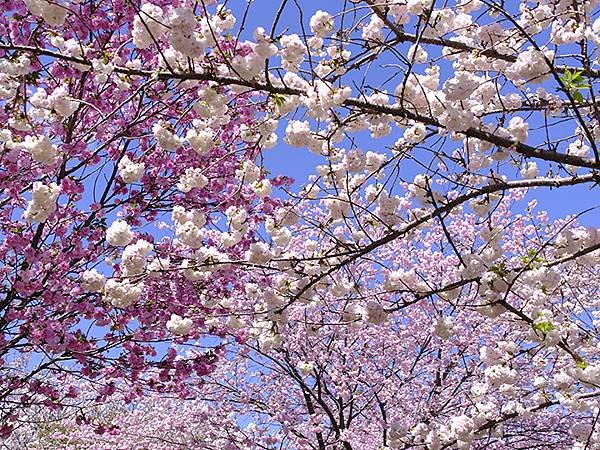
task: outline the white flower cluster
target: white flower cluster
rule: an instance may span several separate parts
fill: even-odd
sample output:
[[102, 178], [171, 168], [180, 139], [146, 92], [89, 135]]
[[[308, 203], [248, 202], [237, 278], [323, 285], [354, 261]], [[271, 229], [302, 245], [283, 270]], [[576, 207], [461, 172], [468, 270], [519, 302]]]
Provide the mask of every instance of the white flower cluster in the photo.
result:
[[253, 184], [253, 189], [255, 193], [258, 197], [263, 198], [269, 196], [272, 192], [272, 187], [270, 181], [267, 179], [263, 179], [258, 181]]
[[219, 6], [215, 14], [211, 18], [211, 22], [217, 32], [221, 32], [229, 30], [235, 25], [236, 21], [235, 17], [230, 10], [226, 10], [223, 6]]
[[355, 148], [346, 153], [344, 157], [343, 164], [344, 169], [351, 173], [356, 173], [361, 171], [364, 169], [366, 162], [366, 156], [362, 150]]
[[135, 163], [125, 154], [118, 164], [119, 174], [125, 183], [132, 183], [136, 182], [140, 180], [144, 172], [145, 166], [143, 162]]
[[243, 123], [240, 127], [240, 137], [246, 142], [257, 143], [260, 147], [268, 149], [273, 148], [277, 142], [278, 138], [277, 134], [275, 132], [277, 128], [279, 121], [275, 119], [267, 119], [252, 128]]
[[446, 111], [439, 116], [439, 121], [447, 130], [456, 132], [465, 131], [471, 128], [475, 128], [479, 126], [481, 122], [472, 110], [462, 109], [460, 102], [455, 103], [450, 103]]
[[453, 75], [455, 76], [445, 82], [443, 86], [443, 92], [447, 101], [459, 101], [468, 99], [471, 95], [482, 83], [482, 78], [466, 71], [458, 71]]
[[315, 135], [311, 133], [310, 126], [307, 121], [290, 120], [285, 131], [286, 135], [285, 142], [294, 147], [307, 148], [312, 152], [317, 154], [321, 154], [322, 148], [322, 141]]
[[340, 106], [351, 96], [351, 87], [335, 88], [329, 83], [317, 80], [311, 88], [309, 88], [306, 96], [302, 96], [302, 102], [306, 108], [310, 117], [325, 119], [329, 116], [329, 109]]
[[242, 238], [248, 230], [247, 215], [247, 211], [242, 208], [238, 208], [234, 206], [230, 206], [225, 213], [227, 217], [227, 222], [230, 228], [230, 232], [224, 233], [221, 235], [221, 239], [224, 246], [228, 248], [232, 247], [241, 241]]
[[522, 118], [518, 116], [513, 116], [509, 121], [507, 129], [508, 131], [515, 141], [522, 143], [526, 141], [528, 136], [529, 125]]
[[263, 352], [267, 352], [275, 348], [279, 348], [282, 343], [282, 339], [281, 335], [277, 330], [272, 321], [266, 320], [260, 320], [254, 322], [250, 331], [251, 335], [257, 339], [260, 348]]
[[428, 58], [428, 54], [421, 45], [417, 45], [415, 44], [410, 47], [407, 53], [407, 58], [411, 61], [416, 64], [422, 64], [426, 62]]
[[[446, 8], [442, 9], [437, 9], [432, 11], [431, 18], [432, 23], [436, 33], [440, 36], [453, 31], [458, 27], [456, 26], [461, 27], [460, 20], [461, 19], [457, 20], [457, 15], [453, 8]], [[461, 18], [460, 14], [458, 17]]]
[[94, 268], [85, 271], [81, 274], [80, 281], [81, 286], [84, 290], [92, 292], [99, 292], [103, 289], [106, 282], [105, 276], [101, 274]]
[[460, 448], [465, 448], [465, 449], [470, 447], [469, 443], [473, 438], [473, 433], [476, 428], [475, 423], [472, 418], [466, 415], [461, 415], [452, 418], [450, 424], [450, 429], [453, 435], [459, 442], [466, 443], [467, 445]]
[[158, 6], [151, 3], [144, 3], [141, 7], [141, 9], [134, 19], [132, 32], [133, 42], [136, 47], [140, 49], [146, 49], [152, 45], [153, 45], [155, 40], [158, 41], [167, 31], [167, 27], [163, 24], [163, 20], [165, 20], [163, 10]]
[[[438, 91], [440, 80], [440, 70], [438, 66], [434, 66], [425, 70], [425, 74], [412, 74], [407, 78], [406, 82], [398, 85], [395, 90], [395, 95], [400, 101], [402, 106], [408, 108], [423, 112], [428, 111], [435, 115], [440, 114], [444, 109], [443, 100], [443, 92]], [[404, 101], [404, 99], [410, 99], [410, 101]]]
[[491, 387], [499, 387], [506, 384], [511, 385], [518, 381], [517, 372], [508, 365], [509, 361], [518, 350], [517, 346], [513, 342], [503, 341], [498, 341], [496, 347], [483, 346], [480, 350], [480, 359], [488, 366], [484, 372], [486, 383]]
[[181, 191], [185, 193], [189, 192], [195, 188], [201, 188], [205, 187], [208, 183], [208, 178], [202, 174], [202, 170], [199, 168], [193, 168], [189, 167], [180, 178], [177, 188]]
[[569, 44], [581, 41], [581, 40], [585, 39], [585, 24], [576, 19], [571, 19], [566, 21], [559, 21], [557, 20], [552, 22], [551, 38], [552, 42], [559, 45], [564, 44]]
[[186, 134], [186, 139], [192, 148], [200, 155], [204, 154], [214, 146], [213, 131], [206, 122], [195, 118], [192, 123], [193, 127], [188, 130]]
[[322, 38], [328, 35], [332, 31], [334, 26], [332, 17], [329, 13], [319, 10], [311, 17], [309, 25], [311, 30], [315, 36]]
[[253, 183], [259, 180], [261, 172], [261, 170], [253, 161], [247, 160], [242, 163], [242, 167], [236, 170], [236, 178], [241, 181], [248, 183]]
[[117, 308], [125, 308], [129, 306], [139, 299], [143, 292], [144, 287], [142, 283], [133, 284], [127, 279], [121, 280], [111, 279], [106, 282], [104, 289], [105, 298], [111, 303], [111, 305]]
[[426, 126], [420, 122], [416, 122], [410, 127], [406, 129], [403, 136], [406, 142], [410, 144], [417, 144], [425, 139], [426, 135]]
[[481, 0], [459, 0], [461, 1], [456, 3], [458, 3], [457, 8], [458, 11], [465, 14], [475, 11], [479, 9], [483, 6], [483, 1]]
[[253, 34], [253, 37], [256, 42], [252, 46], [254, 53], [263, 59], [269, 58], [271, 56], [275, 55], [278, 51], [277, 46], [273, 43], [271, 39], [262, 27], [257, 27]]
[[[210, 126], [215, 128], [229, 123], [231, 119], [228, 113], [228, 97], [218, 91], [218, 85], [212, 82], [198, 89], [198, 100], [193, 107], [194, 111], [207, 121]], [[194, 127], [198, 127], [195, 122], [193, 122]]]
[[[384, 447], [380, 450], [384, 450], [400, 448], [402, 447], [407, 435], [408, 431], [406, 424], [399, 420], [394, 420], [389, 424], [388, 437], [388, 441], [389, 447]], [[414, 434], [416, 430], [411, 430], [411, 433]]]
[[361, 313], [364, 321], [376, 325], [380, 325], [386, 322], [388, 317], [388, 313], [384, 309], [382, 305], [378, 301], [372, 300], [366, 303], [363, 308]]
[[25, 3], [30, 12], [37, 17], [42, 17], [43, 20], [50, 25], [59, 26], [63, 25], [64, 22], [69, 11], [66, 6], [58, 2], [50, 2], [46, 0], [25, 0]]
[[436, 323], [434, 327], [434, 331], [437, 336], [444, 340], [448, 339], [454, 335], [454, 329], [455, 325], [453, 319], [450, 317], [440, 317]]
[[34, 160], [45, 165], [50, 165], [55, 162], [58, 154], [57, 147], [52, 142], [48, 136], [43, 136], [39, 138], [27, 135], [23, 143], [23, 147], [31, 156]]
[[536, 163], [537, 162], [529, 162], [525, 164], [525, 165], [520, 171], [521, 176], [526, 179], [533, 179], [537, 177], [538, 175], [538, 167]]
[[308, 143], [310, 139], [311, 132], [309, 123], [306, 121], [299, 121], [293, 120], [288, 123], [286, 130], [286, 142], [290, 145], [294, 147], [308, 147]]
[[172, 215], [172, 219], [176, 228], [175, 232], [177, 237], [181, 242], [190, 247], [196, 249], [200, 248], [202, 245], [202, 233], [201, 229], [206, 223], [206, 216], [200, 211], [195, 209], [191, 211], [187, 211], [181, 206], [178, 205], [173, 208]]
[[245, 209], [236, 207], [231, 205], [226, 211], [226, 215], [228, 220], [228, 223], [231, 228], [241, 233], [246, 233], [248, 228], [247, 219], [247, 212]]
[[326, 52], [330, 59], [322, 59], [314, 69], [314, 72], [318, 77], [327, 78], [332, 74], [341, 75], [345, 74], [347, 69], [343, 66], [350, 61], [351, 53], [345, 46], [341, 46], [335, 43], [331, 43], [327, 48]]
[[285, 248], [289, 243], [291, 241], [292, 235], [291, 231], [286, 227], [282, 226], [278, 226], [273, 219], [269, 218], [265, 224], [265, 229], [271, 238], [274, 244], [279, 248]]
[[590, 147], [581, 140], [577, 139], [568, 146], [566, 154], [581, 157], [587, 157], [590, 151]]
[[[591, 247], [600, 243], [600, 229], [592, 227], [582, 228], [568, 229], [560, 233], [555, 242], [556, 248], [555, 253], [558, 255], [572, 254], [586, 247]], [[594, 258], [593, 253], [590, 257]]]
[[379, 217], [381, 221], [389, 226], [397, 225], [401, 220], [397, 210], [404, 201], [401, 197], [395, 195], [391, 195], [386, 191], [382, 189], [377, 198], [378, 206], [373, 213]]
[[309, 362], [304, 361], [299, 363], [297, 367], [300, 372], [305, 376], [308, 376], [313, 372], [314, 368], [314, 364], [311, 362]]
[[549, 50], [540, 51], [533, 47], [529, 47], [526, 51], [520, 52], [515, 62], [509, 66], [506, 72], [507, 77], [512, 80], [520, 83], [527, 82], [540, 83], [548, 77], [550, 70], [545, 58], [552, 61], [553, 57], [553, 52]]
[[369, 23], [363, 26], [362, 34], [362, 38], [367, 41], [370, 46], [377, 43], [382, 43], [384, 40], [384, 35], [383, 31], [384, 23], [377, 15], [373, 14], [371, 18]]
[[[490, 211], [494, 205], [500, 198], [499, 193], [494, 193], [487, 196], [475, 198], [468, 203], [470, 207], [477, 215], [481, 217], [485, 217]], [[502, 152], [496, 152], [495, 156], [496, 155]]]
[[[553, 268], [539, 267], [532, 270], [528, 270], [521, 275], [522, 286], [532, 289], [537, 289], [548, 292], [553, 290], [563, 282], [563, 278], [560, 272]], [[592, 228], [584, 232], [580, 229], [573, 233], [578, 235], [578, 240], [596, 234]], [[574, 251], [579, 250], [578, 245], [573, 248]], [[593, 240], [585, 243], [579, 242], [581, 244], [593, 243]], [[532, 296], [535, 295], [532, 291]]]
[[351, 206], [351, 202], [346, 198], [329, 198], [321, 200], [321, 203], [328, 209], [330, 217], [334, 220], [337, 220], [350, 215]]
[[156, 278], [160, 276], [161, 272], [169, 270], [171, 264], [169, 258], [155, 257], [148, 265], [147, 269], [151, 278]]
[[429, 190], [431, 189], [430, 180], [428, 176], [423, 174], [417, 174], [412, 183], [408, 186], [408, 190], [412, 197], [414, 197], [421, 205], [427, 205], [431, 203]]
[[92, 59], [92, 65], [94, 73], [95, 81], [100, 84], [105, 83], [114, 70], [114, 66], [111, 62], [106, 63], [103, 59]]
[[109, 245], [114, 246], [126, 246], [131, 242], [133, 238], [133, 234], [130, 227], [128, 223], [123, 220], [117, 220], [111, 224], [111, 225], [106, 231], [106, 239]]
[[268, 263], [273, 257], [273, 253], [271, 252], [267, 243], [261, 242], [256, 242], [251, 244], [246, 252], [245, 256], [247, 261], [260, 265]]
[[180, 7], [174, 9], [169, 12], [168, 21], [170, 28], [169, 42], [174, 49], [182, 54], [191, 58], [195, 58], [200, 56], [208, 44], [207, 39], [200, 38], [199, 34], [195, 32], [197, 21], [192, 9]]
[[152, 245], [146, 240], [140, 239], [136, 243], [128, 245], [125, 249], [122, 256], [123, 276], [129, 276], [138, 275], [144, 272], [148, 255], [152, 249]]
[[0, 59], [0, 73], [7, 75], [16, 77], [19, 76], [27, 75], [31, 68], [31, 60], [27, 57], [23, 55], [16, 60]]
[[517, 372], [513, 369], [505, 365], [493, 365], [493, 366], [486, 368], [484, 372], [486, 381], [489, 385], [493, 387], [497, 387], [501, 386], [505, 384], [512, 384], [516, 382], [518, 378]]
[[422, 292], [428, 290], [427, 286], [421, 279], [414, 269], [407, 270], [401, 269], [391, 271], [385, 274], [384, 283], [384, 288], [388, 291], [392, 291], [399, 290], [404, 291], [408, 290], [414, 292]]
[[387, 156], [383, 153], [379, 153], [371, 151], [367, 151], [366, 156], [365, 168], [369, 174], [370, 173], [377, 172], [383, 166], [387, 159]]
[[193, 282], [203, 280], [203, 281], [207, 280], [210, 275], [210, 272], [202, 270], [200, 270], [198, 266], [192, 260], [184, 259], [179, 267], [183, 272], [184, 277], [189, 281]]
[[248, 80], [252, 79], [261, 73], [264, 69], [264, 57], [253, 51], [244, 56], [237, 54], [231, 60], [231, 69], [230, 74]]
[[166, 326], [169, 332], [179, 336], [185, 335], [189, 333], [193, 325], [193, 321], [188, 318], [184, 318], [176, 314], [172, 314], [169, 320], [167, 321]]
[[[53, 46], [66, 55], [79, 58], [84, 58], [88, 50], [88, 47], [84, 46], [80, 39], [69, 39], [65, 41], [62, 36], [58, 35], [53, 35], [50, 39]], [[75, 62], [72, 62], [72, 67], [83, 72], [89, 70], [89, 66], [87, 64], [83, 64]]]
[[[12, 142], [13, 137], [11, 130], [10, 130], [6, 128], [0, 128], [0, 143], [4, 143], [5, 144], [9, 142], [13, 143]], [[9, 144], [12, 145], [14, 144]]]
[[46, 185], [38, 181], [33, 184], [32, 198], [22, 216], [28, 221], [37, 222], [41, 223], [46, 221], [50, 214], [56, 210], [56, 201], [60, 193], [60, 188], [57, 184], [53, 183]]
[[200, 247], [195, 253], [196, 270], [195, 268], [193, 275], [199, 279], [207, 280], [211, 274], [223, 268], [226, 268], [229, 264], [229, 257], [214, 247]]
[[152, 130], [153, 134], [157, 141], [158, 145], [162, 148], [166, 150], [171, 151], [175, 150], [181, 146], [181, 142], [180, 138], [171, 131], [171, 127], [169, 123], [160, 121], [154, 124]]
[[58, 116], [65, 117], [69, 116], [77, 109], [77, 102], [70, 98], [66, 89], [62, 86], [57, 88], [48, 96], [46, 90], [42, 88], [38, 88], [36, 92], [30, 97], [30, 102], [35, 108], [54, 111]]
[[[377, 139], [389, 135], [392, 130], [390, 123], [393, 121], [393, 117], [388, 114], [373, 114], [368, 117], [368, 127], [371, 133], [371, 138]], [[367, 97], [367, 101], [375, 105], [385, 106], [389, 105], [389, 95], [385, 92], [376, 92]]]
[[280, 52], [282, 60], [282, 65], [284, 69], [290, 72], [297, 72], [299, 69], [299, 65], [302, 63], [306, 49], [305, 45], [297, 34], [292, 34], [290, 35], [285, 35], [281, 37], [280, 41], [282, 48]]
[[16, 77], [28, 74], [31, 68], [31, 63], [30, 59], [24, 56], [20, 56], [17, 61], [8, 61], [10, 60], [0, 58], [0, 99], [9, 99], [14, 97], [18, 90], [20, 84]]

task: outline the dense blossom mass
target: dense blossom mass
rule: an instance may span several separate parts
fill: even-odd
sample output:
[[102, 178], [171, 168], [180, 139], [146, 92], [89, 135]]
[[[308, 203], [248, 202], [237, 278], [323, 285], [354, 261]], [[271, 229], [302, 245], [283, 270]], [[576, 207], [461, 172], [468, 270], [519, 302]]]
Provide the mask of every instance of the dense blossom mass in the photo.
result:
[[14, 450], [203, 449], [385, 450], [400, 449], [600, 449], [600, 229], [596, 191], [600, 178], [600, 100], [600, 2], [596, 0], [450, 0], [354, 0], [347, 2], [218, 2], [214, 0], [0, 0], [0, 436], [3, 448]]

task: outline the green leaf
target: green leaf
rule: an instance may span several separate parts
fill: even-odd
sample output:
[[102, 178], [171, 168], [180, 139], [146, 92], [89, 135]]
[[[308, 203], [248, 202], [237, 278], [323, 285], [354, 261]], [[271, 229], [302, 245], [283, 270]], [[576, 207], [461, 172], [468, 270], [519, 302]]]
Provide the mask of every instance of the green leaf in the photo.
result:
[[540, 331], [545, 334], [555, 329], [554, 325], [552, 323], [548, 322], [540, 322], [538, 323], [534, 323], [533, 325], [533, 329], [537, 331]]
[[577, 71], [572, 74], [572, 79], [570, 79], [574, 82], [579, 82], [577, 81], [582, 80], [581, 73], [582, 75], [582, 71]]
[[282, 107], [285, 103], [285, 97], [281, 95], [275, 94], [273, 97], [276, 105], [279, 107]]
[[568, 68], [560, 78], [564, 86], [564, 90], [570, 94], [575, 102], [582, 103], [584, 100], [583, 94], [579, 91], [585, 90], [591, 86], [585, 81], [587, 81], [582, 75], [582, 71], [571, 72]]
[[577, 366], [578, 367], [583, 370], [584, 369], [589, 365], [583, 360], [581, 360], [576, 362]]
[[520, 256], [520, 260], [524, 267], [529, 269], [533, 268], [534, 264], [539, 264], [544, 262], [544, 259], [538, 255], [538, 251], [535, 249], [530, 249], [525, 256]]
[[490, 268], [490, 271], [502, 278], [506, 277], [508, 274], [507, 267], [506, 269], [506, 264], [504, 261]]
[[560, 78], [564, 83], [567, 83], [571, 81], [573, 75], [569, 69], [566, 69], [563, 74]]

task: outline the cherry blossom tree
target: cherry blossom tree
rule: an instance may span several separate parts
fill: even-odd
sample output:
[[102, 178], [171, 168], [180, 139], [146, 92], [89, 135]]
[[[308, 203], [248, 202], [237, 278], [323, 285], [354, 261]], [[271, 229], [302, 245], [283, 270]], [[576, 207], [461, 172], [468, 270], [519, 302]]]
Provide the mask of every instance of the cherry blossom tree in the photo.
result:
[[[245, 276], [223, 262], [240, 259], [255, 233], [260, 216], [272, 212], [280, 202], [269, 198], [272, 183], [254, 163], [262, 148], [274, 145], [273, 122], [264, 118], [264, 105], [258, 96], [207, 81], [177, 80], [119, 72], [119, 64], [134, 71], [171, 63], [157, 59], [150, 33], [167, 32], [163, 25], [144, 28], [144, 14], [133, 5], [55, 4], [45, 3], [4, 2], [1, 22], [2, 174], [2, 299], [0, 307], [0, 392], [3, 434], [9, 432], [20, 408], [29, 403], [56, 403], [78, 395], [76, 385], [59, 390], [44, 381], [51, 372], [75, 371], [83, 378], [104, 380], [98, 397], [110, 396], [118, 379], [131, 383], [130, 398], [148, 388], [186, 391], [178, 383], [192, 373], [208, 373], [219, 351], [197, 343], [198, 351], [186, 361], [175, 361], [175, 353], [160, 350], [160, 343], [174, 338], [194, 340], [209, 332], [203, 324], [205, 312], [215, 306], [201, 295], [206, 291], [214, 298], [241, 285]], [[221, 30], [198, 46], [219, 45], [233, 53], [249, 51], [221, 34], [234, 23], [207, 13], [204, 20]], [[186, 9], [172, 9], [170, 21], [196, 24], [196, 18]], [[176, 377], [147, 378], [146, 371], [156, 368], [178, 372]], [[235, 224], [227, 238], [220, 232], [227, 218]], [[224, 55], [207, 52], [205, 59], [218, 64]], [[262, 134], [259, 140], [247, 140], [248, 129]], [[126, 34], [119, 31], [131, 25]]]
[[[69, 406], [83, 393], [101, 404], [118, 394], [111, 413], [114, 437], [142, 443], [173, 411], [221, 417], [228, 430], [207, 424], [172, 441], [155, 439], [156, 448], [182, 447], [348, 449], [411, 448], [593, 448], [600, 445], [597, 428], [600, 363], [597, 349], [598, 211], [589, 191], [598, 185], [600, 116], [597, 98], [600, 24], [598, 1], [393, 0], [339, 2], [326, 12], [300, 0], [271, 6], [273, 21], [254, 24], [265, 5], [201, 2], [61, 2], [30, 0], [6, 2], [0, 25], [2, 128], [2, 326], [0, 387], [5, 435], [33, 416], [16, 414], [22, 408]], [[262, 165], [266, 147], [319, 161], [299, 189], [287, 176], [270, 177]], [[564, 190], [579, 197], [566, 217], [556, 219], [544, 212]], [[60, 432], [82, 438], [99, 423], [79, 421]], [[147, 421], [123, 405], [134, 401], [153, 418]], [[151, 392], [177, 394], [182, 400], [158, 400]], [[99, 448], [113, 448], [109, 438]]]
[[[598, 262], [587, 250], [590, 232], [569, 220], [552, 221], [531, 202], [526, 214], [511, 214], [511, 205], [520, 198], [516, 192], [480, 224], [474, 214], [452, 216], [445, 225], [452, 234], [460, 235], [459, 249], [485, 248], [483, 253], [462, 268], [457, 256], [440, 246], [446, 235], [442, 222], [413, 230], [410, 240], [394, 240], [372, 252], [369, 257], [351, 262], [303, 298], [266, 320], [260, 317], [244, 328], [249, 333], [243, 341], [238, 333], [224, 338], [227, 356], [189, 390], [190, 400], [148, 397], [127, 408], [122, 400], [99, 405], [94, 399], [97, 387], [82, 389], [89, 403], [71, 406], [69, 416], [39, 421], [39, 412], [17, 436], [34, 449], [68, 448], [180, 448], [292, 448], [296, 449], [467, 448], [575, 448], [598, 445], [600, 434], [595, 428], [598, 405], [596, 381], [599, 353], [581, 305], [594, 302], [598, 287], [588, 282]], [[267, 311], [283, 304], [293, 272], [269, 278], [270, 286], [249, 284], [245, 290]], [[310, 261], [310, 254], [335, 244], [315, 229], [303, 229], [288, 247]], [[476, 268], [502, 247], [504, 259], [479, 276]], [[544, 246], [544, 257], [520, 251]], [[560, 244], [574, 237], [571, 250]]]

